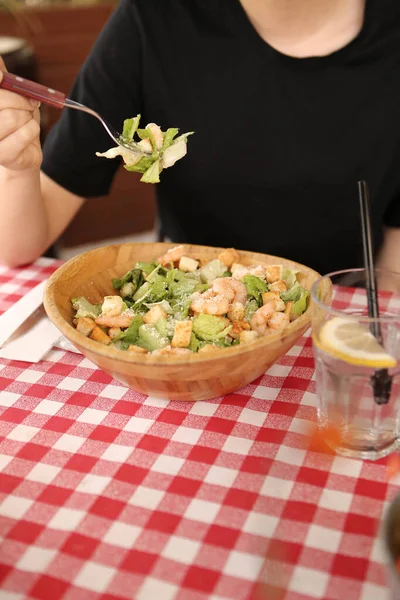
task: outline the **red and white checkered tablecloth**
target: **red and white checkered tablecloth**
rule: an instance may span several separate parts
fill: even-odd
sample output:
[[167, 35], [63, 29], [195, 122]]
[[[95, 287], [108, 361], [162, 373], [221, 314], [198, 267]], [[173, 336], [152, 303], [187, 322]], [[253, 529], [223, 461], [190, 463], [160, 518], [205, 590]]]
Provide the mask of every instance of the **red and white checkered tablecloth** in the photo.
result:
[[[286, 594], [267, 593], [266, 600], [302, 600], [312, 598], [328, 600], [385, 600], [388, 596], [383, 553], [377, 532], [383, 511], [399, 488], [386, 480], [385, 461], [375, 463], [341, 458], [304, 450], [304, 425], [315, 418], [314, 366], [310, 337], [305, 335], [270, 371], [249, 386], [225, 397], [206, 402], [188, 403], [166, 402], [139, 394], [112, 380], [81, 355], [54, 350], [38, 365], [0, 359], [0, 600], [82, 600], [243, 600], [260, 598], [256, 582], [262, 577], [277, 588], [287, 587]], [[27, 269], [0, 269], [0, 313], [52, 272], [58, 263], [42, 258]], [[271, 557], [265, 568], [266, 553]]]

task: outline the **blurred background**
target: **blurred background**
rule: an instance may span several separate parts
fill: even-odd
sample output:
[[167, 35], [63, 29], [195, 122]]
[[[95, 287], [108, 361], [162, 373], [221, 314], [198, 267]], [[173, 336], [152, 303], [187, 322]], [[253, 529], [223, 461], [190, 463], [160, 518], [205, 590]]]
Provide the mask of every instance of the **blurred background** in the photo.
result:
[[[9, 71], [67, 93], [70, 89], [77, 73], [101, 29], [109, 17], [117, 2], [112, 0], [0, 0], [0, 52]], [[156, 209], [153, 186], [140, 184], [138, 175], [119, 169], [109, 196], [91, 199], [83, 207], [57, 244], [49, 251], [49, 255], [66, 259], [89, 248], [115, 241], [143, 241], [155, 239]], [[60, 115], [58, 110], [42, 106], [41, 111], [43, 140]], [[131, 220], [126, 218], [127, 213], [136, 216]], [[94, 202], [97, 210], [92, 210]], [[113, 210], [108, 210], [111, 202]]]

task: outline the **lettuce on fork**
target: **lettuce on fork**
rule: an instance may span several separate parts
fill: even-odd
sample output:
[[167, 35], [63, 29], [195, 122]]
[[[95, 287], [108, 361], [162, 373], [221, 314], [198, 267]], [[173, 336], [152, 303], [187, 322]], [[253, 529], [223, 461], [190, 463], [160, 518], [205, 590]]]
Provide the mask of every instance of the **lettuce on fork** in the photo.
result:
[[120, 155], [125, 163], [124, 167], [129, 171], [142, 173], [141, 181], [149, 184], [159, 183], [161, 170], [171, 167], [179, 160], [185, 156], [187, 152], [187, 138], [195, 132], [189, 132], [176, 137], [180, 131], [176, 128], [169, 128], [166, 132], [162, 132], [159, 126], [153, 123], [148, 124], [145, 129], [140, 129], [139, 126], [141, 115], [135, 117], [124, 121], [123, 132], [121, 136], [121, 142], [128, 142], [136, 141], [133, 136], [137, 135], [140, 139], [138, 145], [143, 151], [143, 155], [131, 151], [124, 147], [120, 146], [114, 147], [102, 153], [96, 152], [96, 156], [113, 159]]

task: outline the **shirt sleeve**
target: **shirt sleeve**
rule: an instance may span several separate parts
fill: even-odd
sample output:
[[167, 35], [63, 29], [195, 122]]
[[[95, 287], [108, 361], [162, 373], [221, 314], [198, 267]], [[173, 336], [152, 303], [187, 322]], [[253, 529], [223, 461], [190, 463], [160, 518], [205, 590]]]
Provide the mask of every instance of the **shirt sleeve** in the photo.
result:
[[400, 227], [400, 196], [396, 196], [389, 204], [385, 212], [384, 217], [384, 224], [389, 227]]
[[[75, 81], [68, 97], [95, 110], [118, 131], [122, 132], [123, 120], [135, 116], [141, 112], [142, 50], [140, 22], [136, 15], [135, 0], [122, 0], [116, 8], [100, 34]], [[86, 113], [65, 107], [59, 120], [50, 132], [44, 144], [42, 170], [52, 179], [66, 189], [79, 196], [86, 197], [106, 195], [109, 190], [114, 176], [121, 163], [119, 158], [113, 160], [97, 157], [95, 153], [104, 151], [115, 145], [98, 119]]]

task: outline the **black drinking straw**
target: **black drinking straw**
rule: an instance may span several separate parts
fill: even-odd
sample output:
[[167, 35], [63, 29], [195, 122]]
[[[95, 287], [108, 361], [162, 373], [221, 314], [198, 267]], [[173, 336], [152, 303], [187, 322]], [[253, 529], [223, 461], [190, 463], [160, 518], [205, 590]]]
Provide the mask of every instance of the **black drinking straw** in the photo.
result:
[[[379, 310], [374, 262], [370, 217], [369, 198], [369, 193], [367, 184], [364, 180], [358, 182], [363, 248], [367, 292], [368, 310], [369, 317], [373, 319], [370, 326], [371, 331], [381, 345], [383, 342], [379, 320]], [[392, 378], [389, 374], [387, 369], [378, 369], [371, 378], [371, 383], [373, 390], [375, 402], [380, 405], [385, 404], [389, 401], [390, 397], [392, 382]]]

